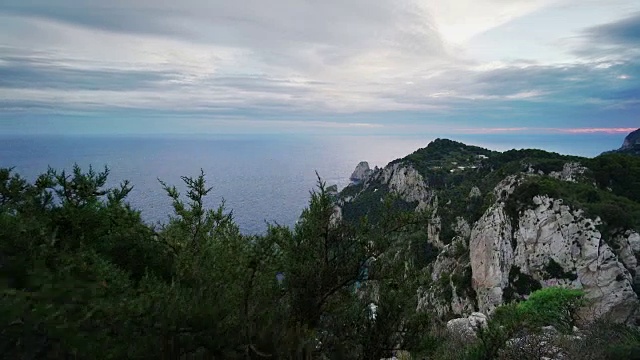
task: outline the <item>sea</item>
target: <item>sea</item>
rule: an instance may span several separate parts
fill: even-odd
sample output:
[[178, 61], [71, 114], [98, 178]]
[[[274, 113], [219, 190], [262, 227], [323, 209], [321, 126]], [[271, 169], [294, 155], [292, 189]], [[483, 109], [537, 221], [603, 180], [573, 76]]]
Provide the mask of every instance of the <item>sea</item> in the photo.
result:
[[129, 203], [140, 211], [145, 222], [159, 226], [167, 222], [172, 211], [171, 201], [164, 191], [159, 179], [185, 192], [181, 176], [196, 177], [203, 171], [212, 190], [205, 202], [207, 207], [216, 208], [224, 201], [225, 209], [232, 212], [234, 219], [244, 234], [260, 234], [266, 231], [268, 224], [293, 226], [308, 203], [310, 192], [314, 190], [319, 178], [328, 185], [336, 184], [340, 189], [348, 185], [351, 173], [359, 161], [368, 161], [371, 167], [378, 166], [382, 167], [392, 160], [403, 157], [426, 145], [437, 137], [447, 138], [500, 151], [516, 148], [539, 148], [560, 153], [593, 157], [604, 151], [620, 147], [625, 134], [537, 135], [421, 135], [375, 136], [353, 135], [348, 136], [276, 135], [18, 135], [0, 134], [0, 167], [13, 167], [15, 172], [31, 181], [50, 167], [69, 171], [76, 164], [86, 171], [90, 165], [97, 171], [107, 166], [110, 170], [108, 186], [115, 186], [125, 179], [133, 183], [133, 189], [128, 198]]

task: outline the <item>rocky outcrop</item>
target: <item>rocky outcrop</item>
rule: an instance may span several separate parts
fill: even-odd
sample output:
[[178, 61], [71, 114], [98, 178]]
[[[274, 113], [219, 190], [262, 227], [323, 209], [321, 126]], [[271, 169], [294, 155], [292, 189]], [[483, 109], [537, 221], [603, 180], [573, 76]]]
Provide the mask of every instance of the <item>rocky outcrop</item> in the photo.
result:
[[431, 311], [441, 318], [446, 318], [452, 315], [456, 316], [460, 316], [471, 313], [475, 310], [475, 301], [461, 285], [456, 283], [453, 279], [461, 278], [465, 275], [465, 271], [468, 265], [468, 261], [460, 261], [446, 252], [442, 252], [433, 264], [431, 276], [432, 285], [421, 291], [418, 301], [418, 310]]
[[[360, 192], [365, 192], [369, 186], [373, 183], [385, 186], [391, 194], [397, 195], [400, 199], [408, 203], [417, 203], [416, 210], [423, 210], [429, 207], [432, 202], [435, 201], [435, 192], [429, 188], [423, 176], [411, 166], [403, 163], [396, 163], [388, 166], [382, 169], [377, 168], [370, 170], [367, 162], [361, 162], [351, 176], [351, 180], [360, 183], [364, 183], [364, 189]], [[343, 201], [347, 202], [353, 200], [353, 197], [345, 197]]]
[[468, 196], [469, 198], [473, 198], [482, 196], [482, 194], [479, 188], [474, 186], [470, 191], [469, 195]]
[[554, 285], [565, 285], [583, 289], [591, 305], [583, 311], [589, 318], [607, 315], [618, 321], [626, 321], [633, 313], [637, 305], [637, 298], [632, 287], [633, 277], [619, 260], [609, 245], [603, 240], [602, 235], [596, 227], [600, 219], [590, 219], [583, 216], [582, 211], [574, 211], [560, 200], [556, 200], [545, 196], [536, 196], [534, 200], [535, 208], [525, 210], [519, 221], [519, 230], [516, 234], [516, 250], [515, 265], [520, 267], [521, 271], [539, 279], [543, 287]]
[[[470, 259], [472, 270], [472, 284], [477, 293], [479, 311], [490, 313], [505, 301], [505, 292], [525, 294], [522, 290], [513, 288], [514, 274], [519, 274], [521, 281], [531, 282], [530, 286], [523, 290], [529, 291], [533, 288], [560, 285], [583, 289], [591, 305], [583, 311], [588, 318], [607, 315], [617, 321], [626, 321], [635, 311], [638, 301], [632, 287], [634, 279], [627, 267], [637, 267], [637, 263], [632, 260], [632, 244], [637, 242], [635, 235], [630, 234], [628, 239], [618, 241], [625, 244], [619, 252], [625, 256], [620, 259], [610, 246], [603, 240], [602, 235], [596, 227], [600, 220], [584, 217], [581, 210], [573, 210], [560, 199], [553, 199], [546, 196], [535, 196], [533, 200], [533, 207], [519, 212], [515, 225], [505, 211], [504, 202], [500, 201], [493, 205], [473, 227], [470, 243]], [[503, 194], [505, 182], [499, 192]]]
[[634, 231], [624, 231], [626, 232], [619, 233], [611, 239], [611, 246], [620, 261], [633, 277], [633, 286], [637, 292], [640, 287], [640, 234]]
[[626, 150], [633, 149], [639, 146], [640, 146], [640, 129], [637, 129], [626, 136], [621, 148], [621, 150]]
[[415, 202], [422, 203], [423, 208], [433, 195], [433, 193], [428, 187], [422, 175], [416, 170], [413, 167], [399, 163], [396, 163], [391, 166], [385, 167], [380, 174], [381, 182], [388, 185], [390, 192], [398, 195], [404, 200], [408, 202]]
[[446, 325], [447, 329], [450, 333], [461, 337], [466, 340], [474, 340], [477, 336], [477, 332], [481, 329], [487, 328], [488, 322], [487, 316], [482, 313], [477, 312], [473, 312], [467, 317], [453, 319], [448, 321]]
[[620, 149], [618, 149], [610, 152], [627, 154], [632, 155], [640, 155], [640, 129], [637, 129], [626, 136]]
[[467, 245], [471, 230], [468, 223], [462, 218], [458, 218], [455, 228], [457, 235], [449, 245], [435, 244], [442, 247], [435, 261], [430, 265], [431, 285], [422, 291], [419, 297], [418, 308], [422, 310], [428, 310], [432, 311], [441, 318], [448, 318], [452, 315], [461, 316], [472, 313], [476, 309], [475, 293], [467, 280], [471, 272], [468, 256], [469, 252]]
[[476, 292], [479, 309], [483, 312], [491, 313], [495, 308], [503, 303], [503, 291], [509, 284], [509, 274], [513, 261], [512, 230], [510, 222], [504, 210], [504, 204], [497, 204], [488, 210], [472, 229], [470, 243], [470, 261], [472, 272], [472, 286]]
[[582, 176], [587, 170], [587, 168], [583, 166], [576, 162], [569, 162], [564, 164], [562, 171], [556, 172], [551, 172], [548, 176], [555, 178], [562, 180], [562, 181], [577, 182], [580, 176]]
[[353, 173], [351, 174], [350, 179], [352, 181], [358, 183], [366, 181], [373, 172], [373, 171], [369, 166], [368, 162], [364, 161], [361, 161], [356, 167]]

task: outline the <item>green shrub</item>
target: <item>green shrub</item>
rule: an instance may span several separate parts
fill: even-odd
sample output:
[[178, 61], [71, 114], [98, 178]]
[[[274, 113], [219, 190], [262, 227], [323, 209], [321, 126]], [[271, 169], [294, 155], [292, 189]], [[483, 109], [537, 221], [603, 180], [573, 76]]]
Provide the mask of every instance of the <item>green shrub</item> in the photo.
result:
[[517, 305], [517, 309], [524, 315], [530, 325], [537, 327], [552, 325], [559, 331], [567, 333], [570, 332], [576, 321], [576, 313], [580, 306], [584, 305], [584, 292], [581, 290], [556, 287], [550, 287], [534, 291], [526, 301], [521, 302]]

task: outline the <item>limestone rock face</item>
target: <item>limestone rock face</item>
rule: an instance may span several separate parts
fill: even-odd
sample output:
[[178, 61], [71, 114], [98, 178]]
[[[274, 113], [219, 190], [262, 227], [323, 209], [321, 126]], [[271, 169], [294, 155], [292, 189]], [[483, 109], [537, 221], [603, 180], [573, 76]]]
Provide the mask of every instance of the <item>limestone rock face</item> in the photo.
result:
[[478, 312], [473, 312], [468, 318], [471, 326], [475, 329], [486, 328], [488, 324], [488, 320], [486, 315], [482, 313]]
[[503, 303], [503, 290], [509, 283], [509, 274], [513, 261], [513, 250], [511, 242], [512, 231], [510, 222], [505, 213], [503, 204], [496, 204], [488, 210], [472, 229], [470, 243], [470, 260], [472, 271], [472, 285], [477, 294], [478, 307], [480, 311], [489, 313]]
[[626, 136], [621, 149], [623, 150], [632, 149], [637, 146], [640, 145], [640, 129], [637, 129]]
[[411, 166], [403, 163], [396, 163], [388, 166], [382, 169], [377, 168], [373, 170], [369, 169], [367, 163], [365, 162], [359, 164], [351, 177], [352, 180], [358, 179], [365, 184], [365, 190], [370, 183], [377, 183], [386, 185], [391, 193], [399, 196], [400, 199], [410, 203], [417, 202], [416, 210], [423, 210], [433, 205], [433, 201], [435, 201], [435, 192], [429, 188], [423, 176]]
[[626, 136], [623, 143], [621, 148], [616, 150], [610, 152], [622, 153], [632, 155], [640, 155], [640, 129], [637, 129]]
[[362, 182], [368, 179], [368, 178], [373, 172], [373, 171], [369, 166], [368, 162], [364, 161], [361, 161], [356, 167], [354, 171], [350, 176], [350, 180], [357, 183]]
[[565, 181], [572, 182], [577, 182], [578, 178], [586, 172], [587, 168], [583, 166], [576, 162], [569, 162], [564, 164], [562, 171], [558, 172], [550, 172], [549, 176]]
[[333, 207], [333, 212], [330, 218], [330, 222], [331, 226], [335, 227], [336, 226], [341, 222], [343, 218], [342, 209], [341, 207], [337, 205]]
[[470, 225], [464, 218], [460, 216], [456, 218], [456, 223], [454, 227], [454, 231], [455, 231], [457, 235], [465, 239], [469, 238], [471, 234], [471, 229]]
[[612, 248], [614, 252], [618, 257], [620, 261], [633, 277], [633, 286], [640, 289], [640, 234], [634, 231], [626, 231], [626, 232], [619, 234], [612, 239]]
[[450, 244], [431, 243], [439, 249], [439, 255], [430, 266], [431, 285], [420, 293], [418, 305], [418, 310], [433, 310], [440, 318], [449, 318], [452, 316], [464, 316], [474, 312], [476, 307], [475, 294], [470, 284], [453, 279], [467, 279], [471, 271], [468, 256], [468, 243], [471, 231], [468, 222], [460, 216], [454, 229], [457, 234]]
[[472, 313], [475, 309], [475, 302], [469, 295], [467, 289], [458, 288], [459, 286], [452, 279], [453, 276], [461, 277], [468, 268], [468, 261], [464, 258], [456, 256], [455, 249], [459, 247], [461, 242], [464, 243], [464, 239], [458, 238], [453, 242], [445, 246], [431, 266], [431, 275], [432, 285], [422, 291], [418, 300], [418, 309], [434, 311], [438, 316], [443, 318], [451, 315], [460, 316]]
[[512, 175], [507, 177], [501, 181], [496, 186], [493, 191], [498, 203], [499, 202], [505, 202], [508, 198], [529, 174], [522, 174], [520, 175]]
[[596, 227], [600, 218], [594, 220], [584, 217], [581, 211], [573, 211], [561, 201], [544, 196], [536, 196], [533, 201], [537, 208], [525, 210], [521, 217], [516, 235], [516, 248], [515, 265], [520, 267], [522, 272], [527, 273], [540, 280], [543, 286], [564, 285], [583, 289], [586, 293], [586, 298], [592, 302], [585, 315], [599, 317], [606, 314], [619, 321], [625, 321], [627, 317], [631, 316], [637, 303], [637, 298], [632, 287], [633, 277], [619, 260]]
[[380, 175], [382, 182], [388, 185], [390, 191], [398, 195], [404, 200], [408, 202], [425, 202], [432, 197], [432, 192], [428, 187], [422, 175], [412, 167], [400, 163], [396, 163], [383, 169]]
[[498, 202], [487, 210], [483, 217], [473, 226], [470, 242], [470, 258], [472, 270], [472, 284], [478, 295], [478, 306], [480, 311], [490, 313], [504, 301], [504, 292], [510, 285], [509, 275], [513, 267], [543, 287], [561, 285], [583, 289], [592, 306], [583, 310], [589, 318], [607, 315], [620, 322], [626, 321], [633, 313], [638, 303], [637, 297], [632, 288], [634, 279], [628, 268], [637, 269], [633, 247], [640, 245], [634, 232], [618, 240], [621, 244], [618, 256], [604, 240], [596, 227], [600, 220], [586, 218], [580, 210], [574, 211], [560, 199], [553, 199], [546, 196], [535, 196], [533, 200], [533, 207], [520, 212], [516, 224], [511, 224], [512, 219], [505, 214], [503, 202]]

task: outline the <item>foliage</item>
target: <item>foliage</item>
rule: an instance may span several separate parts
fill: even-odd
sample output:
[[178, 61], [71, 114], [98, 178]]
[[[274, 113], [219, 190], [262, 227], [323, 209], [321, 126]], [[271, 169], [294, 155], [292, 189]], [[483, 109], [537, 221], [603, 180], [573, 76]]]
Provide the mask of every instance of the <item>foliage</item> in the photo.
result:
[[586, 217], [600, 217], [604, 223], [603, 233], [607, 233], [622, 229], [640, 229], [640, 203], [623, 196], [593, 186], [587, 183], [576, 183], [566, 182], [553, 178], [533, 176], [529, 178], [515, 190], [510, 197], [505, 210], [513, 218], [517, 219], [518, 213], [524, 208], [532, 207], [532, 198], [537, 195], [545, 195], [557, 199], [562, 199], [564, 203], [576, 209], [583, 209]]
[[636, 202], [640, 202], [640, 157], [628, 155], [611, 153], [613, 154], [605, 154], [589, 160], [587, 163], [599, 188], [605, 189], [610, 188], [613, 193], [617, 195], [626, 197]]
[[[168, 359], [191, 358], [227, 359], [244, 358], [305, 359], [325, 357], [366, 360], [372, 354], [387, 358], [393, 350], [417, 348], [430, 318], [416, 313], [419, 272], [415, 270], [417, 241], [406, 247], [400, 243], [408, 229], [415, 230], [421, 220], [411, 214], [382, 211], [375, 225], [364, 219], [356, 225], [334, 217], [334, 198], [320, 180], [295, 229], [272, 225], [264, 236], [243, 236], [223, 203], [218, 209], [205, 209], [204, 199], [210, 192], [202, 172], [197, 178], [182, 177], [186, 190], [183, 197], [176, 188], [161, 182], [173, 205], [173, 213], [167, 224], [157, 229], [142, 222], [140, 214], [125, 202], [132, 188], [126, 181], [118, 188], [105, 189], [109, 170], [83, 172], [76, 165], [70, 174], [51, 169], [31, 184], [9, 169], [0, 169], [0, 295], [4, 304], [0, 310], [0, 352], [14, 359], [41, 358]], [[377, 305], [374, 320], [370, 304]], [[285, 276], [280, 284], [276, 273]]]
[[536, 326], [553, 326], [558, 330], [566, 333], [570, 332], [577, 319], [575, 318], [577, 311], [584, 303], [584, 292], [581, 290], [556, 287], [548, 287], [536, 291], [530, 294], [527, 300], [518, 304], [517, 309], [525, 315], [531, 325]]
[[496, 309], [489, 322], [487, 328], [482, 328], [478, 330], [478, 337], [477, 341], [467, 348], [466, 359], [471, 360], [492, 360], [498, 358], [499, 353], [505, 348], [508, 340], [522, 334], [526, 321], [524, 313], [517, 308], [516, 304], [507, 304]]
[[521, 299], [523, 295], [529, 294], [537, 290], [541, 289], [541, 283], [526, 273], [522, 273], [519, 267], [514, 265], [510, 268], [509, 275], [509, 286], [503, 291], [503, 301], [508, 302]]
[[525, 300], [519, 303], [512, 303], [499, 307], [494, 313], [487, 329], [481, 330], [479, 334], [479, 342], [470, 352], [470, 359], [494, 359], [509, 346], [507, 341], [517, 337], [526, 338], [527, 334], [540, 333], [542, 326], [552, 326], [562, 332], [569, 333], [574, 325], [576, 312], [582, 301], [584, 295], [583, 291], [556, 287], [550, 287], [535, 291]]

